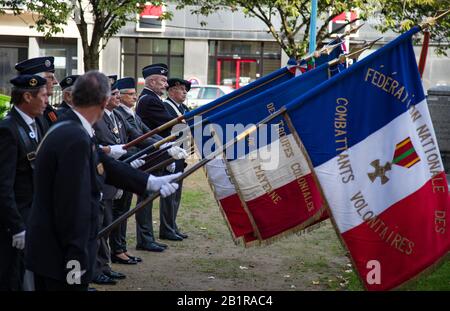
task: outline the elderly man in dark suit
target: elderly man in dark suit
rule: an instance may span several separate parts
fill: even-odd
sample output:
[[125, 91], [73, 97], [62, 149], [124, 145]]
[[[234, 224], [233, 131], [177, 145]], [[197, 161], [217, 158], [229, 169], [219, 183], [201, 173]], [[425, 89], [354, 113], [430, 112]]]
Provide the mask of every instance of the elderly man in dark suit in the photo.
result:
[[[55, 72], [54, 63], [54, 56], [45, 56], [43, 57], [38, 57], [25, 60], [15, 65], [15, 69], [21, 74], [35, 74], [40, 76], [46, 80], [47, 95], [49, 97], [53, 95], [53, 87], [59, 83], [54, 73]], [[57, 113], [55, 109], [51, 106], [47, 99], [47, 105], [43, 115], [44, 124], [47, 129], [57, 121]]]
[[[136, 102], [136, 95], [135, 80], [130, 77], [126, 77], [117, 81], [117, 85], [120, 92], [120, 106], [115, 110], [122, 114], [131, 126], [137, 130], [141, 135], [150, 132], [150, 128], [146, 125], [137, 113], [133, 109]], [[152, 212], [152, 208], [153, 204], [151, 202], [136, 213], [136, 223], [137, 245], [137, 249], [156, 252], [163, 252], [168, 246], [155, 240], [153, 229]], [[176, 159], [185, 158], [187, 154], [178, 147], [174, 146], [168, 150], [171, 156]], [[175, 169], [175, 163], [172, 163], [167, 169], [173, 172]], [[162, 139], [159, 135], [154, 135], [155, 138]], [[139, 197], [138, 202], [142, 201], [145, 198]], [[158, 174], [163, 173], [160, 170]]]
[[4, 120], [0, 121], [0, 249], [0, 290], [21, 290], [24, 274], [23, 250], [25, 245], [25, 234], [28, 225], [29, 211], [31, 207], [34, 190], [33, 184], [35, 151], [45, 132], [45, 127], [39, 118], [45, 110], [47, 98], [46, 80], [36, 75], [22, 75], [10, 80], [13, 85], [11, 96], [13, 107]]
[[[158, 63], [147, 66], [142, 69], [142, 73], [145, 80], [145, 86], [139, 98], [137, 106], [136, 112], [142, 119], [145, 124], [150, 128], [156, 128], [172, 120], [173, 116], [168, 111], [165, 106], [161, 97], [164, 93], [168, 85], [167, 82], [168, 69], [167, 65]], [[173, 228], [171, 229], [164, 224], [172, 223], [172, 212], [164, 208], [168, 205], [161, 201], [160, 202], [160, 238], [175, 241], [181, 241], [183, 238], [175, 232]], [[170, 135], [170, 128], [159, 133], [163, 137]]]
[[27, 232], [26, 259], [27, 268], [35, 273], [36, 290], [86, 290], [93, 275], [97, 249], [97, 243], [99, 204], [103, 182], [140, 194], [150, 191], [158, 191], [165, 197], [175, 192], [178, 186], [170, 181], [180, 175], [157, 177], [136, 170], [105, 155], [102, 150], [98, 150], [95, 140], [93, 126], [102, 117], [104, 109], [109, 99], [110, 89], [106, 76], [96, 71], [91, 71], [80, 77], [75, 84], [73, 94], [74, 109], [69, 111], [62, 117], [63, 121], [55, 125], [49, 132], [40, 147], [36, 160], [36, 176], [35, 180], [36, 194], [30, 216], [31, 221]]
[[[191, 87], [191, 83], [189, 81], [177, 78], [172, 78], [168, 80], [168, 85], [167, 90], [168, 94], [167, 98], [163, 103], [166, 109], [172, 118], [176, 118], [188, 112], [189, 108], [183, 104]], [[161, 200], [162, 209], [166, 215], [162, 219], [160, 226], [160, 235], [165, 236], [172, 236], [174, 233], [184, 239], [189, 237], [187, 234], [181, 232], [178, 227], [176, 221], [177, 214], [181, 203], [182, 186], [182, 182], [179, 182], [179, 189], [171, 196]], [[176, 166], [175, 170], [169, 173], [179, 172], [183, 172], [186, 165], [185, 159], [175, 161]]]
[[57, 110], [58, 117], [63, 115], [66, 112], [73, 107], [72, 100], [72, 94], [73, 86], [76, 80], [79, 76], [80, 75], [69, 75], [61, 80], [60, 85], [61, 88], [63, 93], [63, 100], [59, 106]]

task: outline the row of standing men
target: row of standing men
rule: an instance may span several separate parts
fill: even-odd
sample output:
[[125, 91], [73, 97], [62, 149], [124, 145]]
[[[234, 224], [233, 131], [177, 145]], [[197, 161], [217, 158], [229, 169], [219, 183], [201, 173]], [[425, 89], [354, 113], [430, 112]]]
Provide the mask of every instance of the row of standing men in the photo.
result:
[[[0, 122], [0, 146], [2, 150], [0, 161], [0, 270], [0, 289], [7, 290], [34, 289], [86, 289], [88, 283], [112, 284], [126, 276], [111, 269], [111, 262], [134, 265], [143, 260], [128, 251], [126, 241], [126, 221], [113, 231], [110, 236], [96, 241], [95, 255], [89, 254], [88, 264], [81, 259], [84, 276], [80, 276], [81, 283], [68, 284], [67, 275], [68, 268], [52, 258], [52, 252], [65, 252], [61, 241], [74, 234], [63, 227], [56, 238], [58, 248], [48, 244], [42, 225], [42, 211], [38, 211], [39, 202], [54, 177], [47, 174], [54, 169], [56, 159], [48, 166], [50, 149], [42, 147], [36, 156], [36, 151], [47, 132], [63, 132], [64, 122], [77, 121], [89, 129], [82, 115], [86, 106], [83, 101], [99, 101], [94, 95], [102, 78], [95, 72], [82, 76], [68, 76], [61, 81], [64, 100], [57, 110], [48, 105], [48, 96], [52, 96], [53, 88], [58, 82], [54, 74], [53, 57], [41, 57], [27, 60], [15, 66], [20, 75], [12, 80], [12, 102], [14, 106], [4, 120]], [[170, 129], [143, 141], [135, 147], [124, 150], [123, 145], [186, 112], [188, 108], [182, 104], [190, 87], [190, 82], [180, 79], [167, 79], [168, 69], [165, 64], [153, 64], [143, 68], [145, 87], [139, 97], [136, 112], [132, 110], [137, 98], [135, 81], [131, 77], [117, 80], [117, 76], [109, 76], [111, 93], [101, 110], [102, 114], [92, 123], [93, 147], [98, 153], [95, 158], [97, 175], [104, 175], [101, 184], [98, 213], [94, 218], [98, 225], [94, 231], [100, 230], [129, 210], [133, 193], [139, 194], [138, 201], [142, 201], [152, 191], [160, 191], [163, 197], [160, 202], [160, 239], [181, 241], [188, 236], [179, 230], [176, 221], [181, 195], [181, 183], [175, 184], [171, 182], [185, 167], [186, 150], [174, 145], [163, 145], [160, 153], [147, 162], [141, 157], [128, 165], [119, 162], [170, 134]], [[155, 252], [163, 252], [168, 245], [156, 241], [153, 234], [152, 207], [151, 202], [136, 214], [137, 249]], [[150, 175], [142, 172], [169, 158], [173, 158], [174, 162]], [[65, 189], [80, 188], [80, 180], [67, 175], [63, 181]], [[62, 224], [68, 216], [52, 211], [61, 217]], [[59, 192], [53, 188], [56, 197], [68, 195]], [[168, 97], [164, 102], [161, 97], [167, 89]], [[78, 197], [69, 197], [70, 202], [77, 201]], [[86, 230], [81, 223], [78, 230]], [[67, 167], [72, 162], [64, 159]], [[58, 152], [65, 146], [57, 146]]]

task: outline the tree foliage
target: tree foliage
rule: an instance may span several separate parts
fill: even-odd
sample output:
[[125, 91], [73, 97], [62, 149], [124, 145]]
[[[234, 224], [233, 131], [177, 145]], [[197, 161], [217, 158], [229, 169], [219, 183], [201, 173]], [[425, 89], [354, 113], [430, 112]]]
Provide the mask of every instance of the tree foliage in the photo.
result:
[[[85, 71], [99, 68], [99, 56], [100, 52], [106, 45], [109, 39], [114, 35], [129, 21], [136, 21], [136, 14], [141, 12], [144, 7], [140, 4], [144, 1], [132, 0], [121, 0], [117, 1], [103, 0], [73, 0], [69, 1], [53, 0], [41, 0], [37, 1], [23, 0], [0, 0], [0, 6], [12, 9], [15, 14], [21, 14], [25, 9], [36, 14], [35, 26], [38, 31], [44, 33], [47, 38], [63, 31], [69, 20], [75, 21], [81, 38], [84, 55], [83, 54]], [[153, 1], [146, 1], [156, 5], [162, 5], [163, 1], [155, 0]], [[170, 17], [170, 13], [166, 13], [161, 18], [166, 18]], [[92, 32], [89, 28], [92, 23]]]
[[[399, 33], [403, 32], [422, 22], [428, 17], [432, 17], [438, 15], [446, 10], [450, 9], [450, 0], [417, 0], [413, 1], [407, 0], [381, 0], [379, 4], [380, 5], [381, 19], [380, 23], [376, 25], [376, 28], [382, 32], [389, 30]], [[430, 30], [430, 41], [437, 43], [436, 52], [446, 55], [445, 51], [450, 45], [450, 14], [437, 22]], [[415, 39], [420, 41], [420, 38]]]
[[[191, 11], [196, 14], [205, 15], [224, 9], [237, 10], [242, 7], [245, 14], [258, 18], [267, 26], [270, 33], [282, 48], [289, 56], [298, 58], [306, 54], [309, 40], [311, 1], [307, 0], [179, 0], [179, 9], [188, 5], [196, 6]], [[343, 12], [356, 8], [360, 10], [359, 19], [365, 20], [370, 16], [379, 16], [379, 23], [377, 29], [383, 32], [390, 30], [401, 32], [419, 23], [429, 16], [433, 16], [440, 10], [450, 8], [449, 0], [358, 0], [354, 1], [340, 0], [318, 0], [318, 7], [318, 26], [316, 40], [318, 48], [332, 35], [327, 31], [328, 24], [332, 19]], [[446, 44], [450, 37], [449, 16], [431, 29], [431, 39]], [[278, 21], [280, 26], [276, 27]]]
[[[190, 5], [197, 6], [192, 10], [194, 14], [208, 15], [219, 10], [226, 9], [236, 10], [241, 7], [246, 15], [256, 17], [266, 25], [269, 32], [281, 47], [289, 56], [298, 58], [306, 54], [309, 43], [311, 0], [179, 0], [178, 9]], [[333, 33], [328, 32], [328, 25], [331, 20], [342, 13], [358, 7], [360, 8], [360, 14], [358, 19], [365, 19], [373, 7], [371, 0], [322, 0], [318, 2], [318, 21], [318, 25], [316, 40], [318, 47], [322, 46], [325, 40], [329, 39]], [[351, 23], [351, 21], [347, 21], [343, 26]], [[298, 40], [300, 34], [302, 38], [302, 42]], [[279, 22], [280, 27], [276, 27]]]

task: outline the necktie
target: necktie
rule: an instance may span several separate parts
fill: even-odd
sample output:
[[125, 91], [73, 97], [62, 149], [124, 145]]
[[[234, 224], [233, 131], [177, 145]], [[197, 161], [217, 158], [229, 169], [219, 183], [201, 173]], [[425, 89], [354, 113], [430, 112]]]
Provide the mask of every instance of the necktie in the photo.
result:
[[30, 137], [34, 139], [35, 139], [36, 142], [38, 142], [38, 134], [37, 130], [36, 123], [34, 120], [31, 124], [30, 122], [30, 126], [32, 130], [34, 135], [33, 136], [35, 137], [31, 137], [31, 134]]

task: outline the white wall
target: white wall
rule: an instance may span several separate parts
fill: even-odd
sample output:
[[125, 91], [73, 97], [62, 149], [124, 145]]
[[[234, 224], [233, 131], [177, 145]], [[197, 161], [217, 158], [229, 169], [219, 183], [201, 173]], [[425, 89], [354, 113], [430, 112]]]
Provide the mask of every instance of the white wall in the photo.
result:
[[208, 40], [190, 40], [186, 39], [184, 47], [184, 79], [190, 79], [195, 78], [199, 80], [201, 84], [207, 84], [208, 64]]

